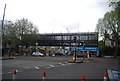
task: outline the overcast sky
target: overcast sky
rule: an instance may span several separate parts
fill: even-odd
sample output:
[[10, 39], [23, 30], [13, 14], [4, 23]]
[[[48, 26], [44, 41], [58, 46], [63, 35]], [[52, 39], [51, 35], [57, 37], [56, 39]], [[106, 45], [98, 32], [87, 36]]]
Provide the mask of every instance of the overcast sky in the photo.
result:
[[[60, 33], [72, 32], [72, 33], [75, 32], [94, 32], [96, 27], [97, 22], [99, 18], [103, 17], [106, 12], [110, 10], [109, 9], [108, 5], [107, 0], [0, 0], [0, 20], [2, 20], [4, 6], [6, 2], [7, 6], [6, 7], [6, 13], [5, 18], [6, 20], [10, 20], [14, 21], [17, 19], [26, 18], [30, 21], [34, 23], [38, 28], [39, 29], [39, 33]], [[67, 30], [68, 28], [68, 31]]]

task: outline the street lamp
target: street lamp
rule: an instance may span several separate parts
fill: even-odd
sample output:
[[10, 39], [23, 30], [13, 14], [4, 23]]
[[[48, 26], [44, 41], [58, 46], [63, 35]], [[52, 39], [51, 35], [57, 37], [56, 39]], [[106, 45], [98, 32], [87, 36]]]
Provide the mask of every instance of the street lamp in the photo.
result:
[[2, 25], [2, 33], [4, 36], [4, 20], [5, 16], [6, 4], [5, 4], [3, 16]]
[[[4, 39], [4, 20], [5, 16], [6, 4], [5, 5], [3, 14], [3, 18], [1, 23], [2, 27], [1, 25], [2, 28], [0, 32], [1, 32], [2, 36], [2, 42], [4, 46], [4, 41], [3, 43]], [[4, 56], [4, 54], [1, 55]], [[4, 50], [3, 46], [2, 47]]]

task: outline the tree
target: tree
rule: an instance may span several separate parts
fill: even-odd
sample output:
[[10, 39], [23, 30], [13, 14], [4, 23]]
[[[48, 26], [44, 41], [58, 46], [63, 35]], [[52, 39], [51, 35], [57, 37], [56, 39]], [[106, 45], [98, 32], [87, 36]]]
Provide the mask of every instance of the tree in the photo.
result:
[[38, 34], [38, 30], [36, 26], [35, 25], [34, 26], [32, 22], [28, 21], [28, 19], [23, 18], [19, 20], [14, 21], [16, 22], [9, 21], [5, 21], [4, 30], [4, 35], [3, 44], [5, 47], [9, 39], [10, 41], [11, 39], [11, 47], [15, 47], [16, 48], [20, 46], [18, 45], [26, 45], [24, 46], [28, 45], [29, 46], [34, 44], [32, 43], [35, 43], [37, 37], [36, 36], [37, 32]]
[[37, 34], [38, 32], [37, 27], [32, 24], [34, 23], [27, 21], [29, 20], [24, 18], [20, 20], [18, 20], [15, 22], [15, 26], [14, 26], [16, 30], [16, 37], [21, 40], [22, 35], [25, 34]]
[[104, 18], [100, 18], [98, 21], [98, 22], [96, 29], [98, 33], [99, 31], [100, 36], [102, 36], [104, 40], [108, 39], [116, 43], [115, 47], [116, 49], [114, 55], [115, 58], [117, 56], [118, 48], [120, 44], [120, 15], [119, 17], [120, 13], [120, 1], [116, 3], [116, 6], [114, 2], [114, 4], [115, 6], [113, 10], [109, 12], [107, 12], [104, 16]]

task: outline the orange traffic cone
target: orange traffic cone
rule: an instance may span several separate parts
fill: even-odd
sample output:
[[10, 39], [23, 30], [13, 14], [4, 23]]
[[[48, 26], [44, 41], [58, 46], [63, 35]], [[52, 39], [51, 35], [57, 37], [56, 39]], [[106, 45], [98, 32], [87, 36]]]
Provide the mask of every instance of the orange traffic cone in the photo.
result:
[[106, 72], [104, 72], [104, 81], [108, 81], [108, 76]]
[[46, 77], [46, 72], [43, 72], [43, 81]]
[[83, 73], [82, 77], [82, 81], [85, 81], [85, 75]]

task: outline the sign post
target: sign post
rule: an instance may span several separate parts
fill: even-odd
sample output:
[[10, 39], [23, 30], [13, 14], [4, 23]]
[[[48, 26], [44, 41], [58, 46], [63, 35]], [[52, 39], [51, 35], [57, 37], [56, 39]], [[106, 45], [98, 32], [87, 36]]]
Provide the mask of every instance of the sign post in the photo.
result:
[[77, 45], [74, 45], [75, 51], [75, 57], [74, 61], [76, 61], [76, 49]]
[[119, 81], [120, 79], [120, 72], [119, 71], [111, 70], [107, 70], [108, 77], [110, 81], [114, 81], [112, 80], [116, 81]]

